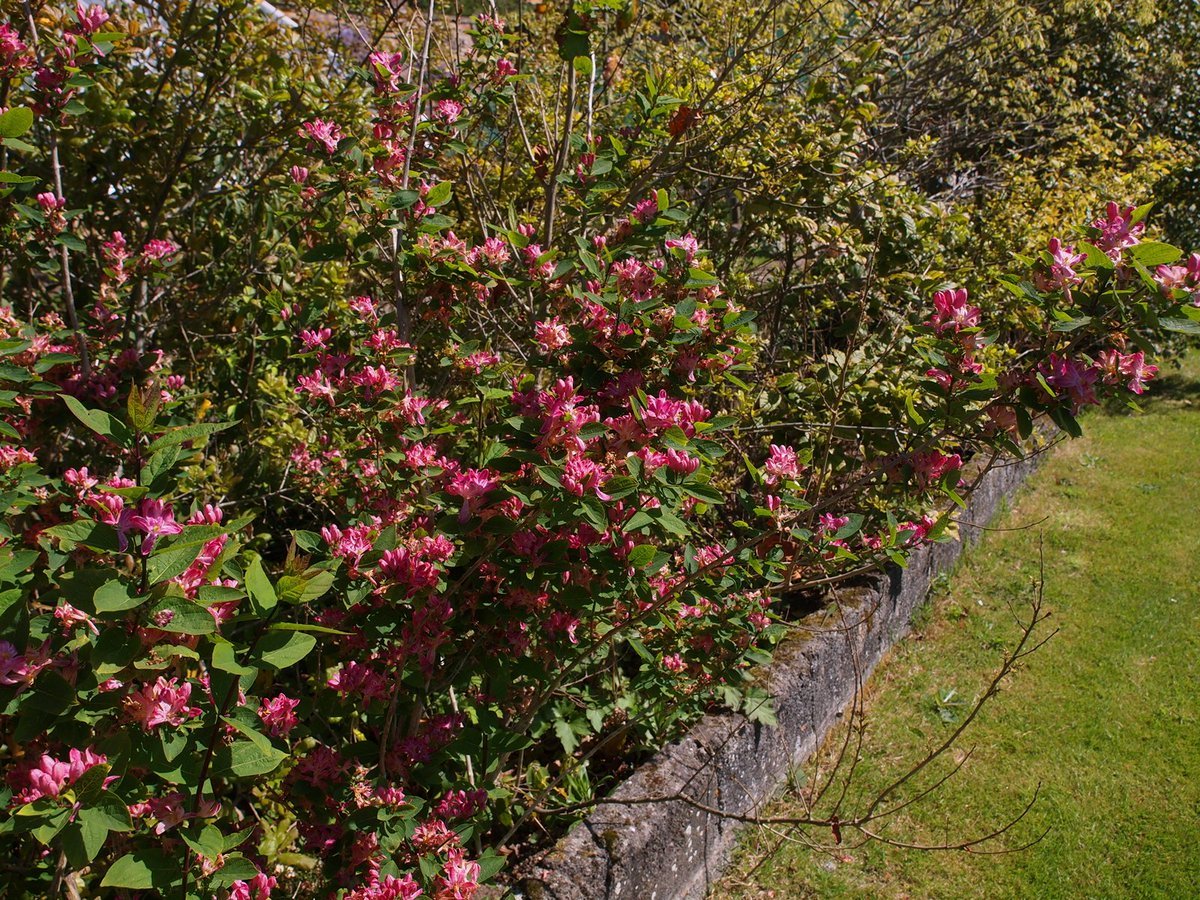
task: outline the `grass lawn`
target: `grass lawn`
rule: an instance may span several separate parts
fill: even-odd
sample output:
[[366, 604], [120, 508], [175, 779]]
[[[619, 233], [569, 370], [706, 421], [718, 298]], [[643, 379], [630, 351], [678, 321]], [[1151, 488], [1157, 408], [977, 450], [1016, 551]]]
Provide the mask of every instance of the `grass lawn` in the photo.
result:
[[[845, 818], [951, 732], [989, 680], [1018, 634], [1009, 606], [1025, 612], [1039, 572], [1039, 536], [1045, 544], [1045, 600], [1058, 633], [1023, 665], [964, 735], [961, 749], [977, 748], [961, 771], [937, 793], [892, 818], [885, 833], [894, 839], [925, 844], [956, 843], [990, 831], [1017, 815], [1041, 782], [1040, 796], [1031, 813], [994, 847], [1017, 846], [1047, 832], [1039, 844], [1018, 853], [913, 852], [872, 843], [855, 849], [814, 850], [801, 841], [830, 844], [828, 830], [791, 833], [779, 852], [763, 860], [781, 834], [759, 829], [747, 836], [730, 874], [713, 891], [717, 897], [1023, 898], [1200, 897], [1200, 356], [1192, 353], [1182, 372], [1169, 372], [1143, 415], [1087, 415], [1084, 438], [1062, 444], [996, 526], [1017, 530], [993, 531], [934, 594], [916, 632], [890, 655], [872, 679], [867, 699], [867, 731], [862, 758], [841, 816]], [[779, 801], [767, 815], [802, 814], [796, 801]], [[955, 760], [950, 759], [920, 781], [927, 786]]]

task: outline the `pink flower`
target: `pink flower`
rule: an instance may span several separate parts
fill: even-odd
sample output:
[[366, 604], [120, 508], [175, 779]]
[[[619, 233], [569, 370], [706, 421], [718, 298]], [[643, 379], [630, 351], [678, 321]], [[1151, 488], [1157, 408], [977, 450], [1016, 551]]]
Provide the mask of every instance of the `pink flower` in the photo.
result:
[[570, 493], [581, 497], [593, 492], [600, 500], [608, 501], [612, 499], [600, 487], [608, 477], [602, 466], [593, 460], [580, 456], [576, 456], [567, 460], [561, 478], [562, 487]]
[[440, 818], [450, 820], [469, 818], [484, 807], [488, 793], [484, 790], [476, 790], [469, 792], [462, 790], [454, 790], [446, 793], [434, 809], [434, 813]]
[[1107, 254], [1114, 262], [1120, 260], [1122, 250], [1135, 246], [1140, 242], [1140, 235], [1144, 230], [1145, 226], [1144, 222], [1132, 223], [1132, 216], [1135, 208], [1131, 206], [1123, 209], [1116, 203], [1111, 201], [1107, 204], [1105, 217], [1094, 221], [1092, 226], [1100, 232], [1095, 240], [1096, 246]]
[[22, 447], [14, 447], [3, 443], [0, 447], [0, 471], [6, 471], [17, 465], [36, 462], [36, 457], [28, 450]]
[[53, 213], [64, 209], [66, 205], [65, 199], [59, 198], [52, 192], [46, 192], [37, 193], [35, 199], [42, 211], [46, 213]]
[[344, 664], [327, 682], [328, 686], [344, 696], [355, 695], [367, 703], [386, 695], [388, 684], [385, 678], [369, 666], [352, 660]]
[[764, 464], [764, 468], [767, 473], [763, 480], [769, 486], [774, 486], [782, 479], [795, 479], [800, 475], [801, 469], [795, 450], [791, 446], [781, 445], [771, 445], [769, 457]]
[[685, 669], [686, 665], [681, 655], [677, 653], [664, 655], [662, 662], [663, 666], [671, 672], [679, 672]]
[[1038, 271], [1034, 277], [1037, 288], [1044, 291], [1066, 290], [1082, 281], [1074, 267], [1086, 260], [1086, 254], [1076, 253], [1073, 246], [1063, 245], [1059, 238], [1050, 238], [1048, 245], [1048, 251], [1051, 258], [1048, 271]]
[[471, 900], [478, 891], [478, 882], [481, 872], [480, 866], [476, 863], [465, 859], [462, 850], [456, 848], [449, 851], [443, 874], [435, 882], [438, 900]]
[[335, 405], [335, 387], [329, 380], [324, 372], [318, 369], [310, 376], [298, 376], [296, 393], [305, 394], [314, 399], [323, 397], [331, 408]]
[[[149, 555], [155, 543], [160, 536], [180, 534], [184, 527], [175, 521], [173, 512], [169, 506], [161, 501], [153, 499], [144, 499], [139, 505], [137, 514], [129, 517], [128, 524], [131, 528], [139, 531], [146, 535], [141, 547], [142, 555]], [[125, 550], [125, 537], [121, 535], [121, 549]]]
[[399, 53], [388, 54], [376, 51], [370, 54], [368, 60], [372, 68], [375, 79], [375, 89], [377, 94], [392, 93], [398, 90], [402, 79], [403, 71], [403, 55]]
[[142, 250], [142, 254], [145, 259], [155, 260], [159, 260], [172, 255], [178, 251], [178, 246], [169, 240], [154, 239], [145, 244]]
[[657, 217], [659, 212], [657, 198], [649, 197], [642, 200], [635, 204], [632, 214], [632, 219], [641, 224], [648, 224], [654, 221]]
[[372, 873], [369, 883], [346, 894], [342, 900], [414, 900], [422, 895], [423, 891], [411, 874], [406, 874], [401, 878], [387, 874], [381, 880], [376, 873]]
[[95, 634], [99, 635], [99, 630], [92, 618], [86, 613], [64, 601], [54, 610], [54, 616], [61, 622], [64, 633], [69, 634], [76, 626], [83, 626]]
[[333, 155], [337, 150], [339, 142], [344, 136], [338, 124], [320, 119], [315, 119], [304, 124], [299, 134], [303, 137], [307, 137], [313, 142], [321, 145], [329, 155]]
[[348, 304], [351, 311], [360, 316], [373, 322], [377, 318], [377, 314], [374, 301], [371, 297], [363, 295], [352, 297]]
[[0, 23], [0, 71], [9, 73], [13, 73], [31, 66], [34, 60], [32, 54], [28, 53], [28, 47], [19, 37], [18, 32], [6, 23]]
[[700, 466], [700, 459], [691, 455], [686, 451], [681, 451], [669, 448], [665, 455], [667, 467], [672, 471], [685, 475], [695, 473]]
[[1100, 375], [1100, 370], [1089, 366], [1084, 363], [1051, 353], [1047, 361], [1041, 365], [1041, 370], [1048, 383], [1066, 394], [1071, 402], [1073, 413], [1077, 413], [1083, 405], [1097, 403], [1094, 386]]
[[1131, 354], [1122, 356], [1120, 364], [1120, 371], [1131, 379], [1128, 383], [1129, 390], [1139, 395], [1145, 392], [1145, 384], [1157, 374], [1158, 367], [1146, 364], [1144, 354], [1141, 350]]
[[468, 469], [455, 475], [446, 489], [449, 494], [462, 498], [462, 505], [458, 517], [459, 523], [464, 523], [482, 506], [484, 497], [499, 485], [498, 473], [488, 469]]
[[694, 260], [699, 248], [699, 244], [696, 238], [690, 233], [689, 233], [680, 238], [674, 239], [667, 239], [664, 243], [668, 251], [675, 250], [681, 250], [686, 261], [690, 265]]
[[851, 522], [849, 516], [835, 516], [832, 514], [827, 513], [820, 515], [818, 529], [823, 534], [834, 534]]
[[37, 762], [14, 769], [7, 778], [16, 793], [13, 799], [14, 804], [26, 804], [45, 797], [54, 799], [75, 782], [89, 769], [107, 762], [106, 756], [92, 752], [90, 748], [81, 751], [73, 748], [69, 752], [67, 760], [61, 761], [44, 754]]
[[457, 101], [449, 99], [438, 100], [434, 105], [434, 117], [445, 124], [449, 125], [455, 123], [459, 118], [465, 109], [464, 105]]
[[514, 64], [505, 59], [501, 59], [497, 63], [490, 79], [495, 83], [500, 84], [509, 78], [518, 74], [518, 69]]
[[0, 684], [9, 686], [21, 684], [28, 685], [33, 683], [39, 672], [50, 664], [49, 639], [39, 649], [20, 654], [14, 645], [7, 641], [0, 641]]
[[193, 685], [185, 681], [181, 686], [176, 678], [166, 679], [160, 676], [153, 682], [125, 699], [125, 711], [133, 721], [140, 723], [147, 732], [163, 724], [176, 727], [201, 714], [201, 709], [187, 706]]
[[911, 461], [915, 477], [920, 488], [926, 488], [929, 484], [939, 481], [946, 473], [959, 470], [962, 466], [962, 459], [958, 454], [946, 455], [938, 450], [913, 453]]
[[294, 184], [304, 184], [307, 180], [309, 176], [309, 169], [302, 166], [295, 165], [290, 168], [289, 174]]
[[578, 644], [576, 630], [581, 623], [579, 618], [566, 611], [556, 610], [550, 614], [545, 623], [546, 630], [552, 633], [561, 633], [566, 635], [571, 644]]
[[187, 525], [195, 525], [218, 524], [223, 521], [223, 511], [218, 507], [216, 507], [211, 504], [206, 504], [192, 513], [187, 520]]
[[569, 345], [571, 341], [569, 329], [561, 323], [558, 317], [554, 317], [548, 320], [535, 323], [535, 339], [542, 353], [549, 354], [553, 351]]
[[957, 332], [964, 328], [973, 328], [978, 326], [980, 318], [980, 310], [967, 304], [968, 294], [967, 289], [955, 289], [935, 292], [933, 299], [935, 311], [927, 324], [935, 329], [940, 334], [950, 330]]
[[294, 711], [299, 704], [301, 700], [289, 698], [285, 694], [281, 693], [274, 698], [269, 700], [265, 698], [261, 700], [259, 715], [267, 729], [268, 733], [275, 737], [283, 737], [299, 723]]
[[277, 885], [277, 879], [266, 875], [260, 872], [248, 883], [240, 880], [232, 882], [229, 894], [229, 900], [269, 900], [272, 889]]
[[77, 18], [81, 29], [84, 34], [89, 36], [97, 32], [110, 18], [108, 13], [99, 5], [85, 6], [77, 3], [76, 10]]

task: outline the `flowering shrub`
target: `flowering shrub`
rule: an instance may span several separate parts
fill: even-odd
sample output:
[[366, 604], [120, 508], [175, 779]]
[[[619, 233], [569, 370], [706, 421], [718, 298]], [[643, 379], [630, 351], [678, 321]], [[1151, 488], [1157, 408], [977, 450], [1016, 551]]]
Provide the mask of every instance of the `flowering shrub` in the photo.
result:
[[[771, 720], [750, 671], [781, 632], [779, 597], [859, 575], [941, 535], [984, 465], [1021, 444], [1042, 417], [1075, 434], [1079, 410], [1109, 393], [1140, 392], [1156, 373], [1146, 335], [1197, 330], [1200, 259], [1144, 238], [1146, 208], [1110, 207], [1087, 228], [1052, 240], [1023, 276], [1003, 280], [1020, 316], [1001, 331], [963, 289], [943, 284], [892, 357], [905, 406], [887, 452], [773, 417], [752, 374], [762, 349], [753, 312], [723, 292], [711, 261], [667, 191], [648, 191], [622, 208], [612, 189], [627, 148], [621, 137], [568, 133], [556, 156], [531, 154], [532, 175], [562, 189], [546, 210], [479, 227], [456, 213], [457, 195], [476, 188], [463, 156], [514, 110], [519, 78], [503, 22], [483, 16], [460, 68], [427, 84], [425, 62], [376, 51], [356, 73], [375, 99], [368, 121], [312, 117], [296, 128], [286, 175], [271, 182], [287, 237], [274, 250], [278, 284], [255, 342], [267, 360], [257, 378], [275, 400], [265, 425], [206, 421], [207, 404], [174, 369], [185, 361], [125, 339], [122, 317], [141, 285], [175, 283], [187, 247], [101, 232], [37, 177], [5, 172], [4, 215], [66, 315], [1, 313], [0, 478], [7, 511], [0, 535], [0, 715], [6, 783], [0, 841], [11, 852], [14, 890], [49, 896], [65, 888], [226, 897], [466, 898], [502, 867], [505, 849], [619, 772], [615, 757], [653, 747], [714, 702]], [[4, 83], [28, 101], [0, 115], [0, 132], [15, 155], [34, 127], [53, 146], [72, 101], [115, 42], [97, 8], [80, 8], [53, 40], [53, 60], [10, 25], [0, 35]], [[229, 503], [211, 491], [214, 464], [239, 475], [241, 441], [266, 458], [281, 487], [264, 500]], [[71, 264], [91, 252], [99, 289], [77, 310]], [[579, 46], [598, 10], [568, 22], [562, 57], [581, 71]], [[557, 202], [571, 205], [579, 226], [554, 239]], [[235, 435], [214, 460], [204, 445], [220, 434]]]

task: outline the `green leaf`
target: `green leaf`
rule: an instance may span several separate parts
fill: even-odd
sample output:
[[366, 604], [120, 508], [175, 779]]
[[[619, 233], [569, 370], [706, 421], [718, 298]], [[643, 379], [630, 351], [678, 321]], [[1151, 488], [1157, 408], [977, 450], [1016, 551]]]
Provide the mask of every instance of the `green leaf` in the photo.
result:
[[224, 641], [219, 641], [214, 646], [212, 652], [212, 664], [214, 668], [239, 676], [245, 676], [257, 675], [257, 669], [245, 666], [237, 662], [233, 645]]
[[442, 181], [430, 189], [424, 198], [424, 203], [430, 207], [441, 207], [451, 198], [452, 190], [452, 183], [448, 181]]
[[146, 602], [150, 596], [138, 594], [136, 586], [130, 583], [114, 578], [104, 584], [94, 592], [93, 599], [96, 613], [117, 612], [135, 608]]
[[277, 584], [279, 599], [285, 602], [296, 604], [303, 604], [320, 598], [331, 588], [335, 577], [332, 572], [325, 570], [318, 570], [315, 575], [301, 577], [287, 576], [280, 578]]
[[223, 716], [222, 720], [238, 730], [263, 751], [270, 751], [273, 747], [269, 738], [258, 730], [262, 723], [261, 719], [250, 710], [245, 707], [241, 707], [229, 716]]
[[650, 544], [639, 544], [632, 549], [629, 554], [627, 560], [628, 564], [632, 567], [641, 569], [646, 567], [654, 558], [657, 552], [656, 548]]
[[26, 107], [15, 107], [0, 115], [0, 137], [9, 138], [16, 138], [26, 133], [32, 128], [34, 117], [32, 110]]
[[166, 447], [180, 444], [223, 431], [233, 426], [237, 422], [225, 422], [221, 423], [201, 423], [175, 428], [157, 439], [149, 445], [148, 452], [154, 453]]
[[89, 409], [72, 396], [65, 394], [59, 394], [70, 410], [83, 424], [96, 433], [110, 439], [124, 447], [132, 446], [133, 437], [126, 426], [109, 414], [101, 410]]
[[277, 597], [274, 589], [265, 573], [260, 558], [255, 558], [246, 570], [245, 579], [246, 587], [256, 612], [263, 614], [274, 608], [277, 604]]
[[101, 882], [101, 886], [132, 889], [145, 889], [156, 888], [162, 890], [170, 886], [182, 870], [182, 859], [175, 858], [158, 849], [142, 849], [128, 854], [120, 858], [109, 868]]
[[161, 406], [161, 391], [152, 384], [142, 389], [135, 385], [131, 385], [126, 405], [129, 423], [136, 431], [144, 433], [152, 430]]
[[216, 777], [248, 777], [265, 774], [273, 771], [287, 758], [288, 754], [273, 748], [266, 750], [249, 741], [237, 741], [230, 745], [219, 749], [214, 756], [213, 773]]
[[342, 631], [324, 626], [302, 623], [278, 623], [270, 627], [270, 631], [296, 631], [346, 636], [351, 633]]
[[1193, 321], [1189, 319], [1181, 318], [1166, 318], [1160, 320], [1159, 324], [1165, 330], [1173, 332], [1194, 335], [1200, 335], [1200, 322]]
[[87, 816], [97, 823], [102, 823], [106, 830], [112, 831], [125, 832], [133, 830], [133, 824], [128, 809], [123, 801], [113, 793], [102, 790], [94, 802], [87, 804], [82, 814]]
[[1145, 241], [1133, 247], [1131, 253], [1134, 259], [1140, 264], [1148, 267], [1173, 263], [1183, 255], [1181, 250], [1171, 245], [1159, 242]]
[[[149, 614], [156, 627], [164, 631], [193, 635], [211, 634], [216, 630], [215, 622], [211, 613], [194, 602], [181, 597], [169, 597], [156, 604]], [[164, 613], [171, 613], [169, 617]]]
[[266, 633], [259, 644], [255, 655], [261, 662], [277, 670], [281, 670], [296, 664], [306, 657], [316, 645], [316, 639], [310, 634], [298, 631], [290, 633], [278, 631]]

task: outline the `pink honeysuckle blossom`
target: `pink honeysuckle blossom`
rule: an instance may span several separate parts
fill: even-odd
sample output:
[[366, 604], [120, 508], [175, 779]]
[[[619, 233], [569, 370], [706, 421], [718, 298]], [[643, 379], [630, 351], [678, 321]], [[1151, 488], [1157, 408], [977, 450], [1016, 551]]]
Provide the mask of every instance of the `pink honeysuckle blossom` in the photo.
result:
[[647, 197], [636, 203], [631, 214], [631, 219], [636, 222], [642, 224], [648, 224], [652, 222], [657, 218], [659, 210], [657, 199], [653, 197]]
[[110, 16], [100, 5], [94, 5], [86, 6], [82, 4], [76, 4], [76, 16], [82, 33], [89, 36], [98, 32], [103, 25], [109, 20]]
[[513, 63], [506, 59], [500, 59], [496, 64], [491, 77], [492, 82], [496, 84], [501, 84], [509, 78], [518, 74], [518, 69]]
[[1049, 239], [1048, 250], [1051, 260], [1047, 271], [1035, 271], [1034, 278], [1035, 286], [1042, 291], [1069, 291], [1071, 286], [1081, 283], [1082, 279], [1074, 268], [1086, 259], [1086, 254], [1076, 252], [1074, 246], [1064, 245], [1058, 237]]
[[455, 848], [448, 851], [448, 858], [442, 874], [435, 881], [436, 896], [442, 900], [473, 900], [478, 890], [478, 881], [482, 868], [476, 863], [465, 858], [462, 849]]
[[560, 322], [559, 317], [554, 317], [548, 320], [537, 322], [535, 326], [535, 339], [542, 353], [549, 354], [553, 351], [569, 345], [571, 341], [570, 333], [568, 327]]
[[192, 513], [187, 520], [185, 524], [192, 525], [205, 525], [218, 524], [222, 522], [224, 517], [223, 511], [218, 507], [211, 504], [206, 504]]
[[356, 661], [345, 662], [327, 682], [327, 686], [344, 696], [354, 695], [367, 702], [386, 696], [388, 689], [388, 682], [386, 678], [370, 666]]
[[375, 90], [377, 94], [395, 93], [399, 88], [403, 77], [403, 53], [386, 53], [377, 51], [370, 54], [368, 61], [372, 68], [375, 81]]
[[1153, 365], [1146, 365], [1144, 352], [1138, 351], [1134, 353], [1122, 356], [1120, 363], [1120, 370], [1122, 374], [1130, 378], [1127, 385], [1130, 391], [1139, 395], [1144, 393], [1146, 386], [1146, 382], [1154, 378], [1158, 371], [1158, 367]]
[[221, 810], [220, 802], [210, 799], [202, 799], [195, 813], [189, 812], [190, 799], [178, 791], [171, 791], [157, 796], [152, 796], [144, 801], [129, 805], [129, 812], [132, 817], [145, 819], [150, 818], [157, 820], [152, 832], [160, 836], [185, 821], [193, 819], [210, 818], [218, 815]]
[[689, 233], [680, 238], [667, 239], [664, 243], [668, 251], [678, 250], [682, 251], [686, 262], [690, 265], [694, 260], [699, 250], [699, 241], [690, 233]]
[[318, 369], [310, 376], [298, 375], [296, 393], [301, 394], [306, 394], [312, 399], [323, 398], [331, 408], [335, 405], [335, 388], [324, 372]]
[[958, 289], [938, 291], [933, 295], [934, 312], [927, 324], [941, 334], [947, 331], [957, 332], [965, 328], [973, 328], [979, 326], [980, 310], [968, 304], [968, 293], [966, 289]]
[[322, 146], [329, 155], [333, 155], [337, 151], [339, 142], [344, 136], [340, 127], [337, 123], [320, 119], [315, 119], [304, 124], [299, 132], [300, 136], [308, 138], [313, 142]]
[[170, 256], [178, 252], [178, 246], [169, 240], [155, 239], [145, 244], [142, 250], [142, 255], [144, 259], [153, 260], [160, 260]]
[[915, 453], [911, 456], [911, 463], [918, 486], [924, 488], [938, 481], [946, 474], [961, 469], [963, 463], [959, 454], [946, 455], [939, 450], [933, 450]]
[[0, 640], [0, 685], [31, 685], [41, 671], [49, 665], [51, 661], [49, 640], [47, 639], [39, 648], [28, 650], [23, 654], [19, 653], [14, 645], [7, 641]]
[[[8, 776], [9, 785], [14, 789], [13, 804], [30, 803], [43, 798], [56, 798], [79, 779], [90, 768], [107, 763], [107, 757], [93, 752], [90, 748], [81, 750], [73, 748], [69, 751], [67, 760], [59, 760], [45, 754], [35, 762], [14, 769]], [[113, 777], [106, 780], [106, 784], [117, 779]]]
[[444, 124], [449, 125], [454, 124], [458, 120], [465, 110], [465, 106], [460, 102], [450, 99], [435, 101], [434, 108], [434, 118]]
[[546, 630], [553, 634], [564, 633], [571, 644], [578, 644], [576, 630], [581, 623], [578, 617], [566, 611], [556, 610], [550, 614], [545, 623]]
[[368, 882], [344, 895], [343, 900], [414, 900], [424, 894], [420, 885], [410, 873], [400, 877], [386, 875], [380, 878], [377, 872], [373, 870]]
[[1107, 254], [1114, 262], [1119, 261], [1123, 250], [1137, 245], [1140, 241], [1140, 236], [1146, 226], [1143, 220], [1133, 224], [1132, 219], [1134, 210], [1132, 206], [1123, 209], [1115, 202], [1109, 201], [1104, 218], [1098, 218], [1091, 224], [1100, 232], [1095, 240], [1096, 246]]
[[[152, 551], [155, 543], [160, 536], [180, 534], [184, 527], [175, 521], [174, 514], [170, 506], [159, 500], [153, 499], [144, 499], [139, 504], [137, 513], [127, 518], [128, 530], [137, 530], [145, 535], [141, 548], [142, 555], [149, 555]], [[126, 549], [125, 536], [120, 534], [120, 549]]]
[[1049, 384], [1065, 394], [1070, 399], [1073, 413], [1077, 413], [1083, 405], [1098, 403], [1095, 393], [1095, 385], [1101, 374], [1099, 368], [1090, 366], [1085, 363], [1052, 353], [1046, 362], [1042, 364], [1041, 371]]
[[192, 688], [190, 682], [179, 684], [177, 678], [167, 679], [159, 675], [156, 681], [143, 687], [125, 699], [125, 710], [130, 719], [138, 723], [148, 732], [163, 724], [176, 728], [202, 713], [199, 708], [188, 706]]
[[783, 480], [795, 479], [800, 475], [802, 467], [798, 461], [797, 454], [792, 447], [784, 445], [770, 445], [770, 455], [764, 464], [765, 475], [763, 480], [766, 485], [773, 487]]
[[458, 790], [448, 791], [434, 808], [435, 815], [446, 820], [452, 820], [465, 819], [471, 817], [485, 806], [487, 799], [487, 792], [481, 789], [472, 791]]
[[229, 900], [270, 900], [272, 890], [277, 886], [277, 879], [259, 872], [248, 882], [240, 880], [234, 881], [230, 888], [229, 895]]
[[99, 629], [91, 616], [64, 601], [54, 610], [54, 617], [59, 620], [62, 626], [64, 633], [69, 634], [77, 627], [82, 626], [94, 634], [99, 635]]
[[836, 516], [827, 512], [819, 517], [818, 530], [823, 534], [834, 534], [850, 522], [849, 516]]
[[489, 469], [468, 469], [455, 475], [446, 489], [447, 493], [462, 498], [462, 503], [458, 517], [459, 523], [465, 523], [483, 504], [485, 496], [500, 484], [499, 474]]
[[262, 698], [258, 714], [270, 735], [277, 737], [284, 737], [299, 723], [295, 713], [295, 709], [300, 705], [300, 700], [290, 698], [281, 693], [272, 699]]
[[582, 497], [588, 494], [593, 494], [600, 500], [608, 501], [612, 498], [602, 490], [601, 486], [608, 479], [608, 475], [600, 464], [593, 460], [580, 456], [575, 456], [567, 460], [561, 478], [562, 487], [569, 493]]
[[6, 471], [18, 465], [37, 462], [33, 453], [22, 447], [15, 447], [5, 444], [0, 444], [0, 471]]

